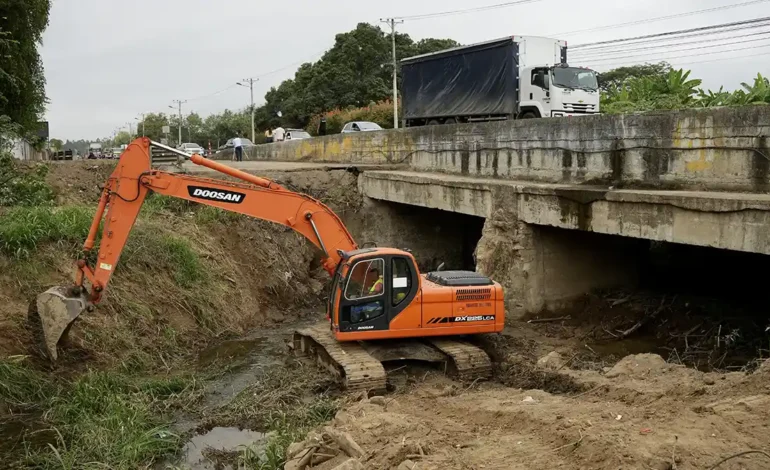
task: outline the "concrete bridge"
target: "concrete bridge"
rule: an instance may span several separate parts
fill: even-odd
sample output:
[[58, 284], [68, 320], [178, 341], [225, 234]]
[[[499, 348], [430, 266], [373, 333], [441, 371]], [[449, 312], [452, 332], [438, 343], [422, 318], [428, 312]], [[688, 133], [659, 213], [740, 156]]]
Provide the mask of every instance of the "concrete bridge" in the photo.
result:
[[757, 106], [632, 115], [533, 120], [431, 127], [328, 136], [309, 140], [256, 146], [246, 157], [251, 160], [365, 165], [378, 164], [397, 165], [398, 169], [363, 171], [358, 179], [361, 193], [371, 199], [454, 212], [486, 219], [483, 234], [476, 250], [477, 268], [501, 281], [510, 292], [508, 305], [512, 312], [529, 312], [558, 307], [562, 302], [591, 289], [633, 281], [632, 260], [642, 239], [770, 255], [770, 140], [770, 107]]

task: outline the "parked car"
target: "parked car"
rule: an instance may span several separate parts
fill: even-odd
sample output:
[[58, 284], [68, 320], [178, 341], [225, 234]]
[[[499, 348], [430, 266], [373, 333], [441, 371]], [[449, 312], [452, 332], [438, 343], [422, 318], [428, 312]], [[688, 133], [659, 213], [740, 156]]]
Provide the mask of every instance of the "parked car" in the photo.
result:
[[349, 133], [365, 131], [378, 131], [383, 129], [377, 124], [372, 122], [362, 121], [353, 121], [355, 122], [350, 122], [345, 125], [340, 133]]
[[[233, 147], [233, 142], [234, 138], [231, 138], [223, 145], [219, 147], [219, 150], [232, 149]], [[245, 147], [250, 147], [255, 145], [249, 139], [241, 137], [242, 146]]]
[[307, 132], [301, 129], [287, 129], [286, 131], [285, 140], [300, 140], [312, 138], [312, 136]]
[[189, 155], [198, 154], [205, 157], [205, 150], [199, 145], [195, 143], [184, 143], [177, 148], [183, 151]]

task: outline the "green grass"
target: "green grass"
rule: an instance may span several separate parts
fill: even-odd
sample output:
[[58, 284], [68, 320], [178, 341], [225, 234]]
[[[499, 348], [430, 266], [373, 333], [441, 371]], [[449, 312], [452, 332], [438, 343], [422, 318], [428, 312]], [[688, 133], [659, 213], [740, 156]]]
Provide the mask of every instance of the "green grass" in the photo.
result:
[[68, 383], [56, 383], [61, 380], [31, 369], [21, 361], [0, 361], [0, 403], [4, 403], [13, 411], [36, 412], [55, 433], [57, 439], [46, 447], [29, 448], [18, 464], [33, 468], [69, 469], [92, 468], [131, 469], [142, 467], [176, 451], [180, 445], [180, 438], [169, 430], [169, 411], [189, 404], [200, 392], [200, 385], [191, 377], [168, 377], [144, 379], [112, 372], [89, 372]]
[[39, 244], [47, 242], [65, 243], [74, 246], [84, 241], [88, 233], [93, 216], [93, 209], [77, 206], [68, 206], [59, 208], [44, 206], [37, 207], [16, 207], [0, 215], [0, 251], [14, 258], [21, 259], [27, 258], [35, 251]]
[[158, 194], [150, 192], [144, 202], [140, 215], [142, 216], [149, 217], [167, 213], [171, 213], [175, 215], [180, 215], [191, 212], [198, 204], [182, 199]]
[[242, 392], [213, 418], [213, 424], [222, 425], [244, 426], [271, 433], [263, 453], [254, 448], [247, 448], [242, 451], [239, 460], [240, 468], [255, 468], [261, 470], [278, 470], [284, 467], [286, 450], [291, 443], [303, 440], [310, 430], [332, 419], [338, 410], [340, 401], [324, 391], [331, 385], [329, 376], [316, 368], [310, 368], [297, 361], [288, 361], [283, 367], [270, 368], [261, 373], [253, 385]]
[[24, 363], [25, 358], [21, 356], [0, 361], [0, 403], [4, 403], [15, 410], [23, 411], [36, 408], [39, 403], [45, 403], [58, 393], [58, 387], [39, 372], [28, 368]]
[[252, 448], [246, 448], [241, 452], [239, 460], [240, 468], [253, 468], [261, 470], [281, 470], [286, 462], [286, 451], [292, 443], [302, 441], [312, 429], [333, 419], [338, 409], [338, 402], [327, 399], [320, 399], [308, 406], [289, 411], [282, 410], [271, 414], [268, 421], [268, 429], [271, 434], [263, 454]]
[[226, 224], [235, 222], [246, 216], [237, 213], [224, 210], [216, 207], [204, 205], [200, 205], [195, 212], [195, 222], [202, 225], [207, 225]]

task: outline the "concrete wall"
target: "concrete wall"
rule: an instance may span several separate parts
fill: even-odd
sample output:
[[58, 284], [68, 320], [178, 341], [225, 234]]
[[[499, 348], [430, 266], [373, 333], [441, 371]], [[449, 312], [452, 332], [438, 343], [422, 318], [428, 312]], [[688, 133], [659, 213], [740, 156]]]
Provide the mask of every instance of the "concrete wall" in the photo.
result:
[[770, 188], [770, 106], [693, 110], [614, 116], [608, 115], [573, 118], [558, 118], [428, 127], [327, 136], [313, 139], [256, 146], [246, 158], [258, 160], [316, 161], [371, 163], [409, 163], [414, 170], [433, 171], [516, 180], [570, 183], [592, 183], [619, 186], [646, 186], [679, 189], [718, 189], [752, 191], [764, 191]]
[[484, 217], [488, 217], [500, 208], [514, 210], [516, 219], [531, 224], [591, 232], [765, 254], [770, 254], [770, 195], [709, 192], [592, 189], [573, 185], [552, 185], [510, 182], [398, 172], [364, 172], [359, 179], [360, 191], [366, 196], [378, 199], [446, 210]]
[[413, 253], [421, 271], [426, 272], [436, 269], [441, 263], [445, 263], [445, 269], [474, 269], [473, 253], [479, 240], [485, 219], [445, 211], [433, 210], [418, 206], [392, 203], [368, 198], [364, 198], [363, 204], [356, 212], [342, 215], [343, 220], [349, 230], [360, 244], [373, 242], [380, 246], [392, 247], [409, 250]]

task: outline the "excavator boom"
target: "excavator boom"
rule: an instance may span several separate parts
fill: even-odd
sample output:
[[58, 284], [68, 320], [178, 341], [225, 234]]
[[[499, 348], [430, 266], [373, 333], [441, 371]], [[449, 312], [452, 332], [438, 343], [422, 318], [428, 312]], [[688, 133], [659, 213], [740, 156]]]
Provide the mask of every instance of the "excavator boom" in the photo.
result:
[[83, 259], [77, 262], [74, 287], [55, 287], [38, 296], [37, 309], [48, 354], [53, 359], [58, 358], [56, 345], [82, 311], [99, 302], [109, 282], [148, 192], [153, 191], [159, 194], [188, 200], [284, 225], [303, 235], [321, 251], [323, 267], [332, 275], [344, 253], [357, 249], [357, 245], [337, 215], [325, 205], [309, 196], [289, 190], [270, 180], [258, 177], [197, 155], [188, 158], [195, 163], [241, 181], [227, 181], [155, 170], [151, 168], [151, 144], [174, 150], [140, 137], [129, 145], [105, 185], [84, 248], [86, 252], [93, 250], [98, 240], [99, 244], [95, 265], [91, 266]]

